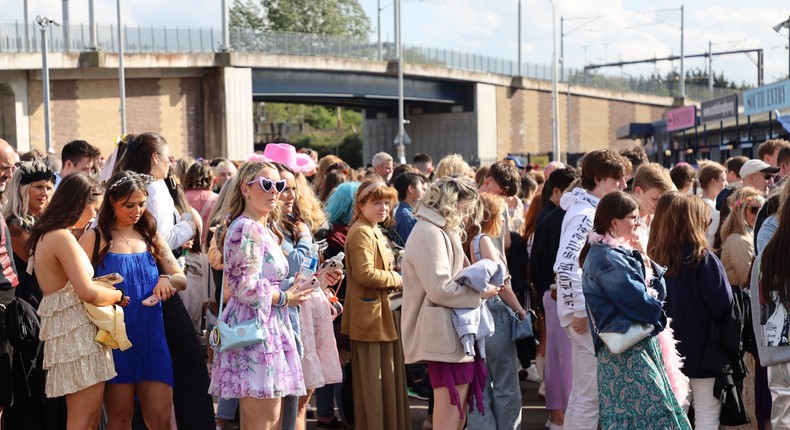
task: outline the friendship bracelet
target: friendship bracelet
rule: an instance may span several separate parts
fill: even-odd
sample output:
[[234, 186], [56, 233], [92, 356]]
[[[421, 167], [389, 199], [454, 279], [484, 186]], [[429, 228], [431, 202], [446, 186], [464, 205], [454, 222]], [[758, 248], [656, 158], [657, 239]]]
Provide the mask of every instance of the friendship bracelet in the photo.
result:
[[281, 291], [281, 293], [277, 303], [276, 302], [275, 307], [283, 307], [287, 299], [287, 292], [285, 291]]

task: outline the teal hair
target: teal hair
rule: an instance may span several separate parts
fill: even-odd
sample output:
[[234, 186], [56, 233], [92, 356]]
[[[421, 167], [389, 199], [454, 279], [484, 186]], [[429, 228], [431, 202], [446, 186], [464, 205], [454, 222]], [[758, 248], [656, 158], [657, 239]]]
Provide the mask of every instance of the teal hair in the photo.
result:
[[346, 182], [339, 185], [332, 193], [326, 201], [325, 208], [329, 224], [338, 224], [347, 225], [350, 223], [355, 202], [355, 195], [360, 185], [360, 182]]

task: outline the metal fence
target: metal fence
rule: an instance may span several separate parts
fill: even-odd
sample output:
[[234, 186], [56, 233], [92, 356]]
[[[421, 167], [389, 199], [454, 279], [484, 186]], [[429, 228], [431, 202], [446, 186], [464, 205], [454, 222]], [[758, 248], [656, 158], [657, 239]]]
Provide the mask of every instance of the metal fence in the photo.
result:
[[[368, 60], [391, 60], [395, 58], [394, 44], [388, 43], [378, 44], [367, 40], [336, 36], [254, 30], [246, 28], [232, 28], [230, 34], [230, 48], [236, 51], [308, 56], [327, 56]], [[221, 30], [213, 28], [134, 26], [124, 26], [124, 51], [130, 53], [203, 53], [218, 52], [223, 49]], [[442, 66], [448, 68], [522, 77], [539, 80], [552, 80], [552, 69], [550, 65], [523, 62], [520, 69], [516, 61], [465, 52], [418, 46], [403, 46], [404, 61], [408, 63]], [[78, 52], [96, 49], [112, 52], [118, 52], [118, 38], [117, 27], [113, 25], [96, 25], [95, 46], [91, 46], [89, 24], [73, 23], [67, 26], [50, 27], [47, 33], [49, 51], [55, 52]], [[565, 77], [563, 82], [576, 86], [584, 86], [624, 92], [668, 96], [677, 95], [677, 82], [666, 82], [641, 78], [610, 76], [567, 68], [557, 74]], [[12, 23], [0, 23], [0, 52], [41, 52], [41, 33], [37, 24], [17, 21]], [[687, 96], [693, 99], [702, 100], [732, 94], [736, 90], [716, 88], [711, 96], [706, 86], [686, 83]]]

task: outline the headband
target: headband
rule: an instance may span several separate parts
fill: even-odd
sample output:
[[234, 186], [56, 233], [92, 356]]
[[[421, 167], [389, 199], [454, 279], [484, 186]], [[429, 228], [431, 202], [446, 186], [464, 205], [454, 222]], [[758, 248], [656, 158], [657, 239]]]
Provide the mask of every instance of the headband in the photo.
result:
[[364, 188], [359, 192], [359, 195], [358, 200], [361, 201], [364, 197], [377, 188], [381, 186], [385, 187], [387, 186], [384, 182], [380, 181], [378, 181], [370, 184]]
[[25, 185], [44, 180], [55, 183], [55, 175], [47, 164], [37, 160], [28, 162], [23, 162], [18, 165], [18, 169], [20, 172], [20, 185]]
[[150, 175], [134, 173], [130, 173], [130, 175], [122, 178], [110, 185], [107, 190], [110, 191], [119, 186], [129, 183], [139, 181], [147, 188], [148, 184], [155, 179]]

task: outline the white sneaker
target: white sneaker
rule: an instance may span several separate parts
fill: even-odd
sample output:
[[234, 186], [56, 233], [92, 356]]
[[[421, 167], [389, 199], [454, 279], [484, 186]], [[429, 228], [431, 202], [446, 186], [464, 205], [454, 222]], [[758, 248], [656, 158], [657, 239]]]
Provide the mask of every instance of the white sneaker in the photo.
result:
[[527, 380], [533, 382], [541, 382], [541, 379], [536, 367], [533, 363], [529, 368], [526, 369], [527, 375]]

